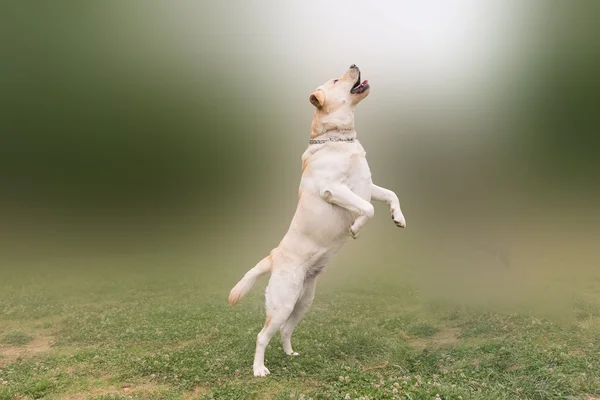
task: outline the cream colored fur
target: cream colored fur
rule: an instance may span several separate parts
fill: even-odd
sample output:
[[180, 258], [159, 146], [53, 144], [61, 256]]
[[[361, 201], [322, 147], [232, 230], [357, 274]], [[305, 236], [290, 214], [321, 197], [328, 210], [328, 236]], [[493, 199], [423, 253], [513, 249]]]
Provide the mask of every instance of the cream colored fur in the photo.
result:
[[[292, 350], [291, 341], [292, 332], [312, 303], [318, 275], [349, 238], [357, 238], [361, 229], [374, 214], [371, 199], [388, 203], [394, 221], [399, 228], [407, 226], [395, 192], [374, 185], [362, 145], [357, 139], [353, 142], [328, 142], [321, 144], [310, 144], [302, 157], [303, 172], [300, 184], [298, 206], [288, 231], [278, 246], [245, 275], [231, 291], [229, 301], [233, 306], [250, 290], [256, 279], [267, 272], [272, 272], [266, 292], [267, 319], [264, 327], [258, 335], [253, 368], [255, 376], [264, 376], [270, 373], [264, 364], [264, 352], [271, 338], [279, 329], [285, 354], [299, 355]], [[310, 101], [316, 108], [311, 130], [311, 138], [326, 139], [337, 137], [342, 138], [356, 138], [354, 126], [354, 111], [358, 103], [369, 95], [369, 84], [361, 85], [359, 94], [350, 92], [360, 78], [360, 71], [353, 65], [341, 78], [327, 82], [310, 95]]]

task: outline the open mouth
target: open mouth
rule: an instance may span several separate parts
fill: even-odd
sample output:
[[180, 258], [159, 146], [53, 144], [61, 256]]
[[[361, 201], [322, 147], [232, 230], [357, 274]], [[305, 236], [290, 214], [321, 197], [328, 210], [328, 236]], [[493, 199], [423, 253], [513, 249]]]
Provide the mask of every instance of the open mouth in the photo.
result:
[[361, 75], [359, 70], [359, 75], [357, 80], [353, 86], [350, 91], [353, 94], [358, 94], [362, 93], [368, 89], [369, 89], [368, 79], [361, 82]]

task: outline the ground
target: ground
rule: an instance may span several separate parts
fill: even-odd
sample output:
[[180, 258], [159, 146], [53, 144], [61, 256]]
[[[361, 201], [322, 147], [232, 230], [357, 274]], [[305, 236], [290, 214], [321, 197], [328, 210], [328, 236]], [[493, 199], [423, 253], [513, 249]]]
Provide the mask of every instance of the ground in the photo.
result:
[[[204, 275], [200, 270], [126, 270], [105, 268], [100, 271], [57, 270], [14, 273], [1, 283], [0, 298], [0, 399], [334, 399], [597, 399], [600, 395], [600, 281], [589, 282], [588, 290], [574, 298], [572, 319], [556, 320], [525, 312], [492, 311], [482, 306], [429, 299], [411, 283], [380, 274], [355, 282], [319, 285], [314, 305], [293, 336], [293, 347], [301, 356], [285, 356], [276, 335], [266, 353], [266, 364], [273, 374], [265, 378], [254, 378], [251, 367], [256, 335], [264, 323], [263, 291], [264, 280], [235, 308], [227, 303], [228, 291], [242, 273]], [[340, 274], [342, 270], [329, 270], [328, 275]]]

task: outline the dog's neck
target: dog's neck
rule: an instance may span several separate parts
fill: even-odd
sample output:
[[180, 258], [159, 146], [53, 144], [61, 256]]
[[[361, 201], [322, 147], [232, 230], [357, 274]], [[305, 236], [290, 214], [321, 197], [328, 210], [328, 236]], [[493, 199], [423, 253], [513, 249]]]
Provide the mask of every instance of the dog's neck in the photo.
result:
[[329, 114], [324, 114], [319, 111], [321, 110], [316, 110], [311, 126], [310, 139], [323, 139], [335, 137], [342, 137], [347, 138], [351, 137], [356, 138], [356, 133], [354, 123], [354, 116], [353, 112], [346, 113], [336, 112]]
[[345, 138], [356, 138], [356, 133], [355, 129], [354, 124], [341, 124], [341, 125], [329, 123], [320, 123], [319, 119], [314, 119], [312, 124], [310, 138], [313, 139]]

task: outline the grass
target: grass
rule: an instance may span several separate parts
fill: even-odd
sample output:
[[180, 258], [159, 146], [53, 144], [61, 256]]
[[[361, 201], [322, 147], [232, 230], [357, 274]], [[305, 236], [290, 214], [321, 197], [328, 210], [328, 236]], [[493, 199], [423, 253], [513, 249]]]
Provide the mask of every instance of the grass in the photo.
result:
[[565, 324], [525, 313], [508, 313], [425, 299], [410, 283], [392, 284], [387, 276], [355, 284], [319, 286], [315, 303], [293, 337], [294, 349], [302, 354], [294, 359], [284, 355], [277, 335], [266, 352], [266, 364], [272, 373], [268, 378], [254, 379], [251, 368], [255, 338], [264, 323], [263, 282], [235, 309], [226, 304], [227, 295], [237, 276], [204, 276], [198, 272], [169, 270], [161, 272], [105, 270], [101, 273], [34, 273], [21, 282], [16, 277], [4, 283], [0, 295], [0, 399], [306, 399], [593, 399], [600, 396], [600, 292], [596, 286], [574, 303], [574, 321]]
[[439, 329], [427, 323], [420, 322], [420, 323], [415, 324], [408, 326], [407, 333], [408, 335], [416, 337], [430, 337], [439, 332]]
[[5, 334], [0, 342], [1, 344], [8, 345], [24, 345], [31, 341], [33, 337], [21, 331], [13, 331]]

